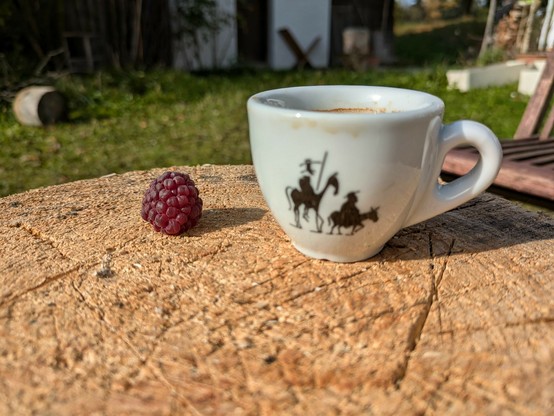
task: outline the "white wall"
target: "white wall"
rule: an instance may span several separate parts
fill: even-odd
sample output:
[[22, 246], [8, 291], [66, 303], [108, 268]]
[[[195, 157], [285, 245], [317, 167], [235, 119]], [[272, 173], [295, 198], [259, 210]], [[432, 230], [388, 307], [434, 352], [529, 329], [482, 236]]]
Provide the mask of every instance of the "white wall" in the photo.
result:
[[331, 0], [269, 0], [268, 56], [269, 66], [274, 69], [290, 69], [296, 64], [296, 58], [278, 32], [282, 28], [288, 28], [300, 46], [304, 52], [316, 37], [321, 36], [321, 41], [308, 57], [311, 64], [315, 67], [327, 67], [329, 63], [330, 50], [331, 6]]
[[[218, 33], [200, 33], [198, 34], [202, 40], [202, 47], [195, 53], [194, 46], [189, 44], [183, 39], [174, 41], [173, 54], [174, 54], [173, 65], [176, 69], [190, 70], [205, 69], [224, 68], [234, 64], [237, 60], [237, 44], [236, 9], [236, 0], [217, 0], [219, 13], [229, 16], [228, 22]], [[177, 14], [173, 13], [174, 18], [177, 18]]]

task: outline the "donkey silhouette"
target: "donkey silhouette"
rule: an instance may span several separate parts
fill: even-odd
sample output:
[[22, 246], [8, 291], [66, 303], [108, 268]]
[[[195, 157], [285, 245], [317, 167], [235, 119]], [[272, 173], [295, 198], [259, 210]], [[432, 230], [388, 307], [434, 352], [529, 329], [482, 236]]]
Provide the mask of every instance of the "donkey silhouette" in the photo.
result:
[[372, 207], [367, 213], [360, 213], [359, 209], [355, 206], [358, 199], [355, 192], [351, 192], [346, 196], [347, 200], [341, 207], [340, 211], [333, 211], [328, 218], [328, 223], [331, 227], [329, 234], [333, 234], [335, 228], [337, 228], [337, 233], [341, 236], [341, 227], [347, 228], [352, 227], [350, 234], [351, 235], [360, 230], [364, 227], [363, 221], [370, 219], [374, 222], [377, 222], [379, 218], [378, 213], [379, 207], [375, 208]]

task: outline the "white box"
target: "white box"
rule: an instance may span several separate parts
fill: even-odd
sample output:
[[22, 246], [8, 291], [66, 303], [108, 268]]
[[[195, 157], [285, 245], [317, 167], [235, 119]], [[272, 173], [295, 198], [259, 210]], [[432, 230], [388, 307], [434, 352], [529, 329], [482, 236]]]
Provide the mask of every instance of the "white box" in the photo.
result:
[[455, 88], [463, 92], [467, 92], [471, 89], [492, 86], [504, 85], [518, 81], [522, 70], [528, 66], [523, 62], [518, 60], [513, 60], [502, 63], [490, 65], [482, 67], [478, 67], [456, 70], [451, 70], [447, 71], [448, 87]]
[[518, 88], [518, 92], [525, 95], [533, 95], [536, 89], [543, 72], [546, 65], [546, 60], [536, 60], [530, 67], [526, 68], [521, 71], [519, 81]]

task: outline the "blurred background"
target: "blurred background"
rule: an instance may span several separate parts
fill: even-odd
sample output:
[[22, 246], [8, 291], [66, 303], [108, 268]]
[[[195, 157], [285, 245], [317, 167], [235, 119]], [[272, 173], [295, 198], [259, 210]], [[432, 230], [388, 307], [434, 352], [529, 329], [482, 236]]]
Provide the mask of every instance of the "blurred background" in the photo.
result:
[[[467, 118], [485, 123], [504, 139], [511, 139], [537, 82], [521, 87], [520, 72], [502, 80], [497, 76], [484, 85], [467, 86], [450, 79], [454, 71], [523, 62], [526, 68], [538, 62], [535, 72], [540, 75], [540, 65], [554, 42], [552, 0], [156, 0], [7, 0], [0, 2], [0, 196], [38, 187], [132, 170], [207, 163], [228, 164], [250, 163], [245, 102], [249, 96], [263, 89], [309, 84], [353, 84], [386, 85], [424, 90], [444, 99], [446, 106], [445, 122]], [[40, 86], [50, 86], [64, 101], [46, 100], [53, 97], [35, 89], [28, 100], [15, 100], [19, 93]], [[16, 112], [39, 111], [39, 126], [32, 126], [17, 116]]]

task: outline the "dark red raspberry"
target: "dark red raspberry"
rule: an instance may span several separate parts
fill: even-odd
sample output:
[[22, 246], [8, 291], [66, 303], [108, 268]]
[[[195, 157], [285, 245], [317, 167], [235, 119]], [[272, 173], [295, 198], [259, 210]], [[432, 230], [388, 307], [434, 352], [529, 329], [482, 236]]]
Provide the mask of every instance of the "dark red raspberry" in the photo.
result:
[[203, 202], [193, 180], [186, 174], [178, 172], [165, 172], [151, 183], [149, 189], [145, 192], [142, 203], [141, 215], [144, 220], [152, 224], [155, 230], [170, 235], [178, 235], [190, 229], [196, 225], [201, 218]]

